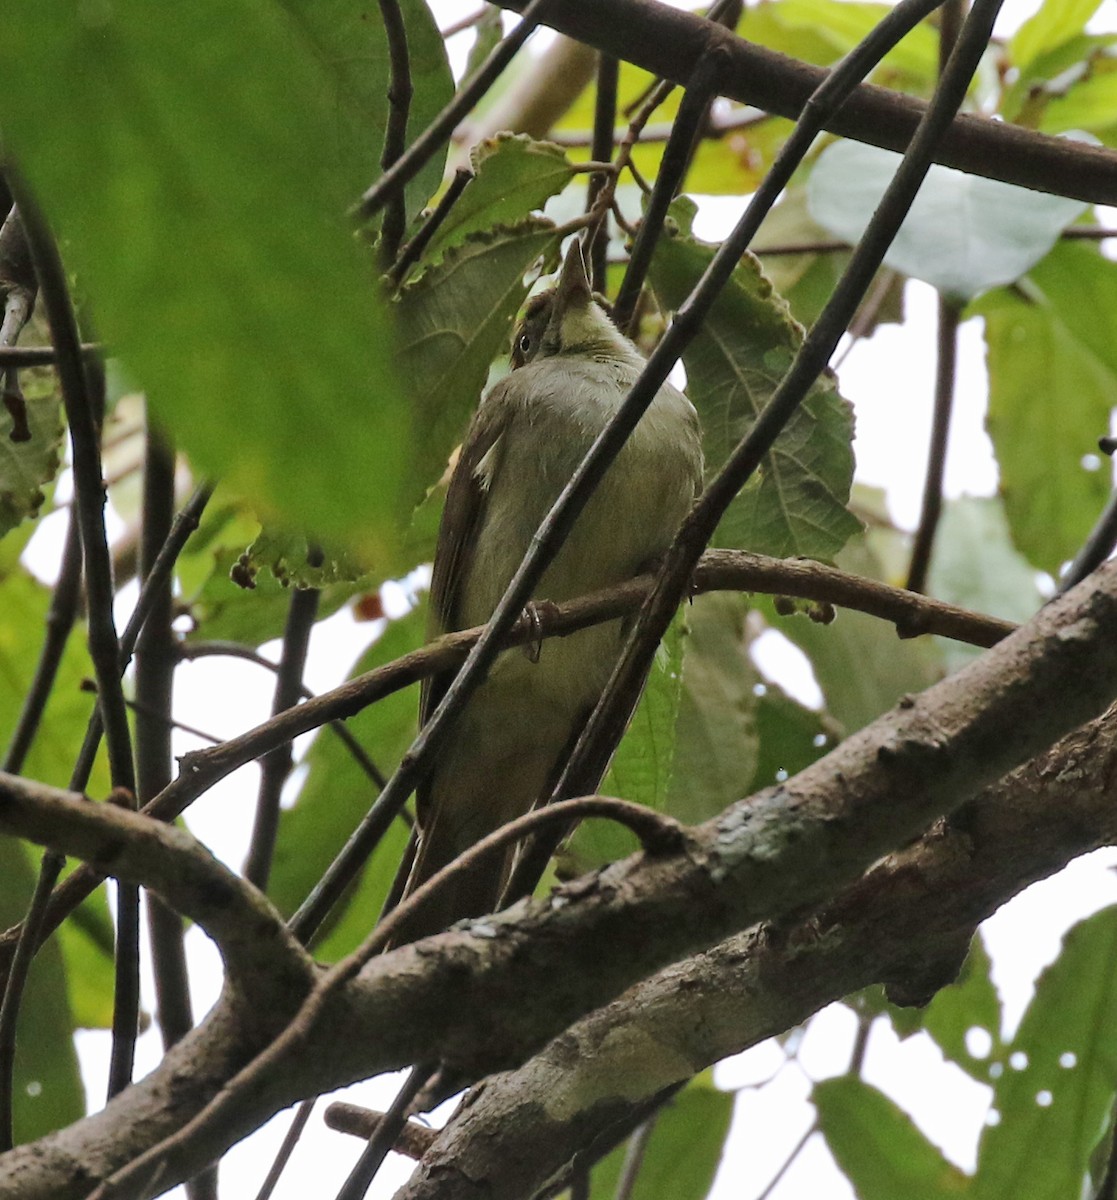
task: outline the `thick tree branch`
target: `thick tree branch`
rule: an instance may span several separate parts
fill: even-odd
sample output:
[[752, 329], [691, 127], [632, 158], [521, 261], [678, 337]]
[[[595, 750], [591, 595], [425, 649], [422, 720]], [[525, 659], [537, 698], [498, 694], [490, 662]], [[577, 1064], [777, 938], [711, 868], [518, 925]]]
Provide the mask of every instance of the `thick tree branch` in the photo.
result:
[[879, 864], [833, 902], [799, 917], [786, 928], [757, 927], [660, 973], [578, 1023], [519, 1069], [491, 1079], [472, 1093], [456, 1117], [425, 1153], [420, 1169], [396, 1200], [474, 1200], [480, 1190], [488, 1200], [521, 1200], [550, 1188], [576, 1153], [619, 1142], [641, 1117], [647, 1100], [714, 1063], [802, 1022], [825, 1005], [869, 985], [884, 981], [922, 1000], [951, 978], [927, 975], [927, 965], [956, 964], [976, 925], [1029, 883], [1050, 875], [1081, 853], [1117, 842], [1117, 812], [1112, 803], [1110, 781], [1117, 766], [1117, 727], [1111, 711], [987, 789], [965, 808], [965, 819], [940, 825], [916, 843]]
[[[806, 560], [782, 560], [735, 551], [715, 550], [704, 554], [694, 578], [694, 592], [722, 590], [779, 594], [863, 611], [894, 623], [902, 638], [932, 632], [988, 648], [1013, 630], [1012, 624]], [[380, 699], [431, 674], [459, 665], [482, 631], [478, 628], [444, 636], [419, 650], [347, 682], [215, 748], [185, 756], [179, 778], [143, 811], [166, 821], [174, 818], [218, 780], [284, 742], [329, 722], [351, 716]], [[638, 610], [655, 582], [647, 575], [564, 605], [538, 605], [538, 623], [523, 621], [510, 634], [507, 645], [522, 645], [541, 637], [561, 636]], [[42, 933], [46, 937], [103, 878], [88, 864], [76, 869], [55, 892]], [[18, 927], [0, 935], [0, 970], [7, 970], [18, 937]]]
[[[760, 921], [784, 919], [849, 887], [864, 869], [1007, 772], [1101, 712], [1117, 692], [1117, 645], [1109, 634], [1117, 615], [1117, 565], [1110, 564], [967, 668], [888, 713], [792, 780], [733, 806], [716, 819], [690, 831], [683, 853], [629, 859], [557, 890], [547, 902], [532, 902], [375, 959], [328, 1004], [304, 1054], [254, 1092], [211, 1142], [192, 1147], [192, 1155], [165, 1164], [157, 1187], [169, 1187], [293, 1100], [435, 1055], [468, 1078], [518, 1064], [583, 1015], [610, 1002], [639, 981]], [[136, 1124], [150, 1144], [176, 1129], [212, 1087], [212, 1073], [198, 1087], [184, 1079], [177, 1046], [165, 1066], [109, 1106], [112, 1122], [90, 1120], [0, 1160], [0, 1184], [14, 1200], [84, 1196], [68, 1172], [75, 1156], [103, 1177], [136, 1153]], [[126, 841], [112, 867], [158, 888], [148, 853], [158, 827], [127, 813], [113, 814], [124, 829], [148, 830], [133, 846]], [[206, 1061], [244, 1062], [243, 1047], [224, 1044], [231, 1015], [225, 1007], [185, 1041]], [[91, 829], [82, 803], [54, 798], [70, 829]], [[1022, 844], [1015, 860], [1022, 882], [1035, 876], [1025, 861], [1035, 831], [1014, 826]], [[87, 843], [76, 835], [66, 849], [102, 853], [99, 835]], [[1080, 774], [1058, 770], [1051, 781], [1081, 790]], [[1082, 842], [1097, 835], [1077, 813], [1066, 828], [1079, 824]], [[172, 1111], [167, 1111], [168, 1072], [177, 1073]], [[903, 888], [888, 902], [891, 916], [903, 897]], [[795, 947], [787, 968], [798, 971], [799, 951]], [[926, 906], [917, 896], [912, 911], [921, 916]]]
[[[568, 0], [545, 17], [545, 23], [568, 36], [683, 85], [699, 60], [714, 45], [723, 46], [732, 63], [723, 91], [730, 98], [794, 120], [825, 75], [825, 69], [797, 61], [736, 36], [697, 15], [647, 0]], [[1117, 153], [1108, 149], [1043, 135], [1024, 128], [971, 115], [959, 115], [935, 153], [935, 161], [974, 174], [1094, 203], [1113, 204], [1117, 198]], [[865, 84], [825, 124], [831, 132], [897, 151], [905, 150], [926, 107], [924, 101]], [[522, 12], [524, 0], [498, 0], [502, 7]]]
[[94, 864], [100, 871], [153, 890], [176, 911], [196, 921], [220, 947], [234, 991], [253, 1002], [266, 1003], [291, 988], [307, 987], [312, 978], [312, 961], [287, 930], [282, 919], [264, 895], [224, 866], [186, 831], [111, 804], [93, 804], [84, 796], [0, 772], [0, 831], [44, 845]]

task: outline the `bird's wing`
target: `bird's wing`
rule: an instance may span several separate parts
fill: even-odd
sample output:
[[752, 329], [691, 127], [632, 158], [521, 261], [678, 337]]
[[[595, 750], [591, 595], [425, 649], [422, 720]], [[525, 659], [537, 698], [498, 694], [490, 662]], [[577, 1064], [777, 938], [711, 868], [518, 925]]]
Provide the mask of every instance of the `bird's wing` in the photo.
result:
[[[484, 519], [488, 498], [488, 489], [479, 469], [487, 456], [499, 456], [500, 440], [512, 411], [512, 405], [498, 402], [501, 398], [495, 389], [477, 411], [464, 440], [449, 485], [440, 525], [430, 591], [430, 635], [435, 636], [461, 628], [460, 602], [472, 566], [473, 550]], [[445, 672], [425, 679], [421, 685], [420, 704], [420, 724], [425, 724], [452, 681], [455, 672]], [[496, 464], [490, 459], [490, 469]]]

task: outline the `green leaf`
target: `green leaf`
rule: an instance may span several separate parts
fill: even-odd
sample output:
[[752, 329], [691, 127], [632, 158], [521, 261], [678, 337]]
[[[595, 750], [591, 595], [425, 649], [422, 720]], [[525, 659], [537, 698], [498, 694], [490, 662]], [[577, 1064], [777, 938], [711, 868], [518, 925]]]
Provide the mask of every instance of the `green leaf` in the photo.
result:
[[1112, 47], [1117, 44], [1117, 35], [1099, 35], [1079, 34], [1053, 49], [1039, 54], [1021, 70], [1005, 90], [1000, 105], [1004, 120], [1054, 133], [1075, 130], [1104, 131], [1117, 117], [1110, 105], [1081, 103], [1078, 94], [1080, 88], [1097, 80], [1102, 80], [1112, 68]]
[[[787, 189], [765, 219], [752, 243], [752, 250], [758, 255], [764, 271], [776, 290], [787, 302], [794, 317], [806, 327], [812, 325], [830, 298], [850, 258], [850, 251], [831, 251], [816, 253], [766, 255], [764, 250], [771, 247], [807, 244], [832, 240], [832, 234], [812, 219], [808, 211], [805, 186], [797, 185]], [[875, 299], [863, 301], [855, 320], [867, 335], [886, 322], [901, 323], [903, 319], [903, 279], [894, 277], [888, 299], [882, 304]], [[868, 291], [869, 296], [878, 296], [880, 276], [880, 272]]]
[[757, 719], [759, 673], [748, 657], [745, 623], [749, 607], [747, 598], [729, 593], [711, 593], [697, 597], [686, 612], [689, 634], [682, 666], [682, 688], [676, 725], [675, 748], [666, 811], [687, 824], [703, 822], [746, 794], [757, 770], [759, 747]]
[[[772, 624], [807, 655], [826, 700], [826, 710], [848, 734], [858, 730], [890, 708], [903, 694], [920, 692], [942, 677], [941, 658], [933, 640], [927, 637], [900, 640], [892, 624], [852, 610], [839, 610], [833, 622], [823, 625], [797, 614]], [[865, 538], [857, 538], [838, 556], [838, 565], [852, 573], [878, 578], [883, 574], [879, 561]]]
[[[715, 536], [715, 543], [780, 556], [801, 555], [829, 560], [860, 526], [846, 507], [853, 470], [851, 409], [827, 379], [815, 384], [753, 477], [727, 511]], [[702, 420], [708, 477], [714, 475], [755, 419], [786, 372], [802, 340], [802, 331], [751, 256], [744, 258], [683, 357], [688, 379], [687, 391]], [[659, 239], [650, 274], [652, 284], [668, 308], [677, 309], [696, 283], [714, 253], [712, 247], [683, 234]]]
[[757, 714], [757, 725], [759, 736], [759, 756], [755, 777], [742, 794], [746, 795], [752, 790], [770, 785], [797, 773], [831, 750], [838, 740], [832, 723], [794, 699], [775, 683], [768, 681], [759, 686], [760, 693]]
[[[1004, 1058], [1001, 1039], [1002, 1011], [999, 994], [991, 976], [991, 962], [980, 932], [974, 938], [967, 958], [958, 979], [952, 984], [939, 990], [921, 1015], [921, 1025], [937, 1044], [945, 1056], [983, 1084], [988, 1083], [990, 1063]], [[980, 1058], [972, 1054], [966, 1038], [974, 1030], [984, 1031], [989, 1037], [989, 1052]]]
[[266, 528], [254, 539], [239, 561], [245, 577], [257, 580], [261, 571], [269, 572], [282, 586], [323, 589], [333, 584], [359, 584], [363, 587], [371, 586], [373, 579], [367, 567], [358, 557], [342, 546], [325, 546], [315, 542], [315, 547], [321, 556], [321, 562], [311, 563], [310, 544], [307, 537]]
[[[1018, 622], [1029, 620], [1043, 603], [1036, 581], [1036, 572], [1013, 546], [1002, 500], [998, 498], [961, 497], [945, 504], [937, 533], [929, 577], [931, 594], [943, 600], [980, 612]], [[939, 643], [949, 670], [957, 669], [981, 653], [979, 648], [941, 638]]]
[[823, 1081], [815, 1085], [812, 1096], [821, 1129], [834, 1156], [861, 1200], [941, 1200], [966, 1193], [969, 1178], [945, 1159], [940, 1152], [916, 1127], [909, 1116], [884, 1094], [852, 1075]]
[[[35, 673], [45, 633], [45, 622], [52, 594], [17, 564], [6, 574], [0, 569], [0, 691], [0, 741], [5, 747], [15, 729], [23, 701]], [[78, 623], [71, 634], [42, 720], [21, 773], [54, 786], [66, 787], [95, 703], [90, 695], [82, 691], [82, 682], [94, 674], [85, 648], [85, 626]], [[93, 796], [106, 794], [110, 786], [104, 756], [100, 755], [87, 789]]]
[[[663, 1108], [656, 1118], [630, 1200], [705, 1200], [715, 1176], [732, 1116], [733, 1096], [713, 1087], [711, 1072], [704, 1072]], [[627, 1142], [618, 1147], [593, 1168], [591, 1176], [591, 1200], [611, 1200], [616, 1194], [627, 1148]]]
[[62, 429], [59, 399], [54, 393], [36, 396], [32, 393], [26, 396], [26, 412], [30, 438], [23, 441], [13, 441], [11, 437], [14, 426], [12, 417], [5, 405], [0, 407], [0, 538], [27, 518], [36, 516], [44, 500], [43, 488], [54, 478], [61, 460]]
[[[377, 797], [377, 789], [332, 729], [325, 728], [317, 734], [304, 759], [308, 772], [294, 804], [282, 812], [268, 893], [284, 915], [295, 911]], [[353, 948], [372, 927], [394, 876], [407, 834], [402, 822], [395, 821], [392, 832], [377, 849], [344, 910], [333, 915], [345, 925], [334, 927], [315, 955], [339, 956]], [[386, 777], [390, 775], [409, 745], [417, 729], [417, 690], [411, 688], [391, 694], [347, 720], [347, 727]], [[387, 663], [422, 645], [426, 611], [419, 609], [390, 624], [354, 667], [353, 676]]]
[[[900, 230], [885, 256], [884, 263], [906, 275], [924, 280], [949, 297], [965, 301], [994, 286], [1010, 283], [1020, 277], [1054, 247], [1062, 230], [1085, 210], [1085, 204], [937, 166], [932, 166]], [[826, 148], [815, 165], [807, 184], [808, 206], [813, 219], [837, 236], [854, 243], [860, 238], [902, 159], [897, 153], [850, 141], [839, 141]]]
[[[789, 30], [805, 29], [818, 31], [841, 55], [848, 53], [873, 31], [890, 9], [886, 4], [852, 2], [848, 0], [782, 0], [775, 6], [777, 19]], [[929, 22], [917, 26], [887, 53], [882, 62], [887, 71], [903, 75], [927, 85], [934, 79], [938, 68], [938, 37]]]
[[[685, 620], [677, 617], [669, 629], [658, 650], [637, 708], [611, 762], [600, 791], [661, 811], [665, 809], [675, 747], [676, 720], [679, 709], [684, 648], [688, 639]], [[566, 870], [580, 874], [639, 850], [639, 842], [629, 830], [613, 821], [589, 820], [580, 825], [563, 854]]]
[[114, 964], [114, 930], [104, 890], [100, 889], [85, 900], [56, 933], [64, 962], [71, 1010], [75, 1028], [106, 1029], [111, 1027], [114, 1004], [115, 979]]
[[1029, 1200], [1053, 1200], [1085, 1194], [1083, 1184], [1089, 1156], [1109, 1117], [1117, 1074], [1117, 907], [1109, 907], [1079, 923], [1066, 936], [1060, 956], [1040, 975], [1033, 999], [1008, 1050], [1007, 1065], [994, 1083], [993, 1109], [998, 1119], [985, 1127], [979, 1148], [973, 1200], [1010, 1200], [1026, 1195]]
[[285, 514], [290, 525], [353, 538], [375, 557], [392, 547], [409, 476], [411, 419], [398, 378], [388, 322], [372, 284], [368, 253], [348, 230], [344, 211], [353, 198], [354, 167], [338, 143], [337, 76], [306, 26], [267, 0], [203, 0], [153, 13], [139, 0], [88, 7], [13, 0], [0, 15], [0, 69], [6, 82], [0, 108], [6, 145], [30, 180], [82, 280], [98, 328], [150, 396], [154, 413], [203, 471], [237, 480], [243, 492]]
[[430, 242], [423, 260], [431, 265], [441, 261], [447, 251], [463, 243], [469, 235], [501, 226], [514, 226], [544, 206], [547, 200], [560, 192], [576, 174], [563, 150], [552, 143], [537, 141], [523, 135], [500, 133], [475, 145], [470, 152], [470, 162], [475, 175]]
[[[332, 119], [329, 149], [344, 177], [350, 200], [355, 200], [377, 177], [389, 107], [388, 92], [390, 69], [387, 39], [379, 12], [353, 0], [281, 0], [308, 54], [321, 64], [322, 103]], [[399, 0], [405, 28], [412, 91], [407, 128], [407, 142], [413, 141], [451, 99], [455, 88], [443, 40], [426, 0]], [[445, 167], [447, 151], [443, 147], [406, 188], [408, 216], [415, 215], [437, 189]]]
[[401, 372], [410, 380], [415, 424], [425, 433], [418, 452], [410, 499], [418, 504], [425, 490], [442, 475], [450, 453], [480, 397], [491, 364], [507, 337], [509, 324], [526, 295], [525, 274], [541, 257], [553, 262], [558, 242], [550, 222], [536, 217], [510, 229], [499, 229], [473, 235], [447, 255], [443, 262], [403, 290], [398, 305]]
[[[290, 587], [269, 570], [256, 569], [254, 575], [245, 572], [246, 551], [224, 545], [213, 552], [213, 570], [189, 601], [189, 611], [195, 625], [187, 635], [187, 641], [227, 640], [257, 646], [281, 636], [285, 626], [291, 599]], [[368, 589], [359, 579], [327, 586], [319, 597], [318, 620], [331, 616], [355, 595]]]
[[463, 76], [463, 80], [470, 78], [483, 63], [502, 38], [503, 34], [502, 12], [499, 8], [493, 7], [485, 10], [475, 26], [475, 38], [470, 50]]
[[1009, 58], [1018, 69], [1024, 69], [1042, 52], [1051, 50], [1083, 32], [1087, 23], [1100, 6], [1102, 0], [1044, 0], [1035, 13], [1019, 27], [1009, 43]]
[[[73, 1041], [74, 1023], [68, 999], [67, 980], [58, 943], [51, 938], [39, 951], [32, 964], [22, 1002], [17, 1033], [14, 1086], [14, 1131], [16, 1143], [29, 1142], [84, 1116], [84, 1098]], [[13, 838], [0, 838], [0, 878], [5, 882], [0, 891], [0, 927], [9, 928], [22, 919], [33, 890], [41, 852]]]
[[982, 299], [971, 310], [984, 317], [990, 396], [987, 425], [997, 456], [1006, 511], [1015, 545], [1037, 566], [1055, 575], [1062, 563], [1075, 555], [1103, 508], [1111, 488], [1110, 478], [1096, 455], [1097, 438], [1108, 432], [1110, 414], [1117, 391], [1117, 344], [1112, 339], [1111, 314], [1117, 310], [1117, 266], [1086, 246], [1062, 244], [1035, 268], [1018, 290], [1001, 290]]
[[[1058, 133], [1083, 130], [1093, 132], [1111, 144], [1117, 127], [1117, 62], [1112, 53], [1106, 56], [1099, 55], [1093, 59], [1085, 75], [1062, 94], [1052, 96], [1045, 106], [1039, 128], [1045, 133]], [[1117, 39], [1110, 39], [1111, 46]]]

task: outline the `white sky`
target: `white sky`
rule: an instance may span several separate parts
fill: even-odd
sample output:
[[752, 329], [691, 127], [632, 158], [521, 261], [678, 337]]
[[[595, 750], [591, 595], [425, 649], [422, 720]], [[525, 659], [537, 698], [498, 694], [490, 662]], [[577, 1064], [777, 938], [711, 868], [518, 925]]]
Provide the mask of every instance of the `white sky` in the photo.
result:
[[[931, 288], [914, 282], [908, 286], [906, 325], [884, 327], [850, 353], [840, 370], [841, 389], [856, 407], [858, 480], [885, 488], [897, 523], [911, 529], [918, 518], [932, 403], [935, 296]], [[740, 1090], [729, 1144], [713, 1193], [714, 1200], [739, 1200], [759, 1193], [811, 1122], [810, 1081], [846, 1070], [855, 1029], [849, 1011], [835, 1005], [811, 1022], [795, 1064], [765, 1083], [782, 1061], [782, 1052], [769, 1042], [719, 1067], [718, 1086]], [[1117, 899], [1116, 853], [1105, 851], [1081, 860], [1054, 880], [1034, 886], [1002, 910], [984, 926], [1011, 1029], [1020, 1018], [1036, 973], [1055, 956], [1063, 931], [1081, 916]], [[901, 1044], [878, 1022], [868, 1048], [864, 1076], [896, 1098], [955, 1163], [971, 1169], [989, 1093], [944, 1060], [929, 1040], [919, 1036]], [[178, 719], [225, 738], [269, 715], [272, 675], [241, 662], [209, 660], [180, 667], [175, 688]], [[946, 471], [946, 495], [994, 493], [996, 466], [983, 427], [986, 388], [980, 322], [970, 321], [961, 329], [957, 397]], [[188, 814], [189, 827], [226, 861], [239, 868], [247, 844], [258, 774], [253, 765], [219, 784]], [[360, 1151], [358, 1141], [325, 1130], [320, 1117], [323, 1101], [275, 1193], [276, 1200], [334, 1196]], [[318, 692], [341, 681], [371, 633], [343, 612], [316, 628], [310, 650], [307, 683]], [[290, 1118], [282, 1115], [230, 1153], [221, 1165], [223, 1196], [254, 1197]], [[774, 1200], [793, 1200], [808, 1195], [840, 1200], [854, 1195], [817, 1136], [771, 1194]], [[187, 936], [197, 1017], [208, 1009], [220, 990], [220, 960], [196, 928]], [[788, 655], [778, 636], [765, 647], [762, 666], [808, 703], [818, 703], [819, 692], [801, 656]], [[106, 1032], [85, 1032], [77, 1040], [91, 1108], [101, 1104], [110, 1042]], [[745, 201], [720, 198], [703, 205], [701, 235], [723, 235]], [[33, 545], [34, 566], [48, 575], [57, 559], [60, 523], [51, 517]], [[337, 1094], [375, 1108], [386, 1108], [398, 1083], [380, 1079]], [[369, 1195], [389, 1197], [410, 1172], [409, 1163], [392, 1154]], [[1035, 9], [1035, 0], [1007, 0], [997, 32], [1010, 31]], [[474, 0], [431, 0], [442, 27], [475, 9]], [[140, 1039], [138, 1073], [149, 1071], [161, 1057], [155, 1029]], [[459, 72], [471, 40], [467, 33], [450, 46]], [[196, 739], [176, 734], [176, 755], [197, 747]], [[145, 1007], [154, 1009], [153, 987], [147, 977]], [[277, 643], [263, 651], [278, 658]]]

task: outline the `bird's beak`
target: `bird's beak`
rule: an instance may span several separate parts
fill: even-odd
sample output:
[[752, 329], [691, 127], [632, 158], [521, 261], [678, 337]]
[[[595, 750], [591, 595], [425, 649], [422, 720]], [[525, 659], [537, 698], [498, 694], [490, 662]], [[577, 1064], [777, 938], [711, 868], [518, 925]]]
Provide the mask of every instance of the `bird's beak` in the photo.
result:
[[582, 305], [588, 303], [592, 296], [592, 292], [583, 257], [580, 237], [575, 236], [572, 240], [564, 260], [556, 290], [557, 294], [557, 308], [565, 308], [573, 304]]

